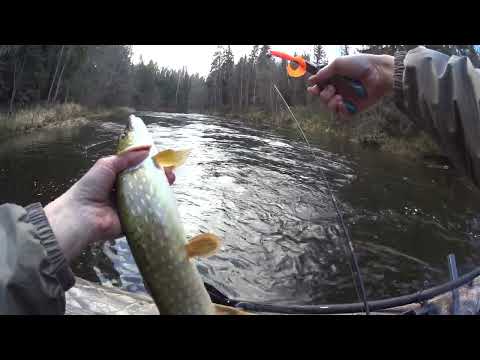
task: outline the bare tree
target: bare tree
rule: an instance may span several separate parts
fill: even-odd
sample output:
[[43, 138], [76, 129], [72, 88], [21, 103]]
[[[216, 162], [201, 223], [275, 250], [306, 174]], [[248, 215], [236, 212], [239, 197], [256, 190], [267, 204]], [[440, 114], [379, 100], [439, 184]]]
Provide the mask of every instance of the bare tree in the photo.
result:
[[178, 72], [177, 87], [176, 86], [175, 102], [175, 106], [177, 110], [178, 108], [178, 96], [180, 84], [180, 81], [183, 76], [184, 72], [184, 68], [182, 68], [182, 70]]
[[58, 78], [56, 88], [54, 97], [52, 102], [55, 103], [58, 95], [58, 93], [62, 79], [63, 74], [66, 66], [70, 58], [70, 55], [72, 50], [71, 46], [69, 47], [68, 47], [64, 62]]
[[51, 103], [50, 102], [52, 92], [54, 85], [59, 69], [61, 63], [61, 59], [63, 54], [63, 52], [65, 45], [62, 45], [60, 50], [59, 53], [56, 66], [55, 68], [55, 72], [50, 86], [47, 98], [47, 104]]
[[14, 62], [13, 80], [13, 84], [9, 106], [9, 114], [13, 114], [13, 108], [15, 97], [17, 90], [17, 86], [21, 78], [23, 71], [25, 63], [26, 57], [26, 53], [24, 53], [22, 57], [22, 58], [19, 70], [17, 76], [17, 67], [18, 61], [15, 57]]

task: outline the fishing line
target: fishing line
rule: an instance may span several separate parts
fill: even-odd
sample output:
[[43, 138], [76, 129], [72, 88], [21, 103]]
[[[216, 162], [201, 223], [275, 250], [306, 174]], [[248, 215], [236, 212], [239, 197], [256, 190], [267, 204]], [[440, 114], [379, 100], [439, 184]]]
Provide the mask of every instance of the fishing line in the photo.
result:
[[88, 146], [87, 146], [83, 148], [83, 153], [84, 151], [86, 158], [87, 156], [87, 154], [88, 150], [89, 150], [96, 147], [102, 146], [106, 144], [109, 144], [115, 141], [116, 141], [116, 139], [113, 139], [109, 140], [98, 143]]
[[[363, 280], [361, 275], [356, 255], [354, 250], [353, 245], [348, 229], [345, 224], [342, 214], [337, 204], [336, 200], [330, 187], [329, 182], [322, 167], [320, 166], [321, 173], [324, 180], [332, 202], [334, 206], [340, 224], [344, 232], [347, 246], [343, 248], [347, 248], [350, 256], [350, 260], [349, 264], [354, 280], [355, 289], [360, 300], [364, 303], [365, 312], [368, 316], [370, 312]], [[288, 104], [275, 84], [272, 84], [274, 88], [286, 106], [292, 117], [295, 121], [314, 159], [318, 160], [299, 122], [291, 110]], [[360, 288], [359, 292], [357, 281]], [[357, 276], [354, 276], [354, 271]]]

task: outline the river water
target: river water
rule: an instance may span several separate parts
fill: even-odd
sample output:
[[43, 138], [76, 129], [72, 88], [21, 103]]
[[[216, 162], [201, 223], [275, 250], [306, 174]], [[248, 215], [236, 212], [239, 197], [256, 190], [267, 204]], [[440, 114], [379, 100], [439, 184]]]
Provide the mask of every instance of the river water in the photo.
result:
[[[212, 232], [223, 238], [223, 247], [215, 256], [198, 261], [198, 268], [205, 279], [229, 296], [254, 301], [271, 301], [281, 304], [320, 304], [358, 301], [335, 212], [321, 174], [323, 168], [338, 200], [351, 233], [369, 300], [407, 294], [448, 280], [447, 255], [454, 252], [461, 275], [480, 264], [480, 196], [457, 180], [450, 170], [405, 160], [399, 157], [362, 148], [355, 144], [326, 137], [311, 138], [315, 160], [297, 132], [248, 127], [240, 121], [193, 114], [140, 113], [150, 130], [159, 149], [174, 148], [192, 148], [192, 154], [184, 166], [178, 169], [176, 182], [173, 188], [188, 238], [203, 232]], [[85, 153], [86, 147], [116, 138], [123, 129], [126, 119], [112, 119], [76, 127], [45, 129], [18, 137], [2, 140], [0, 144], [0, 203], [11, 202], [23, 205], [38, 201], [45, 205], [64, 192], [90, 168], [97, 159], [115, 152], [113, 143], [95, 147]], [[74, 272], [85, 279], [135, 292], [146, 292], [125, 238], [114, 241], [90, 247], [72, 265]]]

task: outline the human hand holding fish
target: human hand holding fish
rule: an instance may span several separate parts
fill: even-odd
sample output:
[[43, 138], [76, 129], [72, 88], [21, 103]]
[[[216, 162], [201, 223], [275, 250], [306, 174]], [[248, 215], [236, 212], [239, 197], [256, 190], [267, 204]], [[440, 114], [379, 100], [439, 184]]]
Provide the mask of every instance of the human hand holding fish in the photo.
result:
[[[45, 213], [65, 258], [70, 261], [80, 254], [92, 242], [118, 238], [124, 231], [141, 274], [161, 314], [218, 314], [237, 315], [246, 313], [238, 309], [213, 304], [195, 265], [195, 258], [211, 255], [220, 248], [220, 239], [212, 234], [200, 234], [187, 241], [180, 218], [173, 193], [169, 188], [175, 180], [174, 170], [185, 162], [191, 150], [166, 150], [158, 152], [144, 123], [140, 118], [131, 115], [126, 129], [119, 141], [117, 154], [101, 159], [77, 182], [65, 193], [45, 207]], [[113, 190], [116, 183], [115, 195]]]
[[[147, 157], [150, 146], [144, 147], [121, 155], [117, 155], [101, 158], [95, 164], [86, 174], [65, 193], [45, 207], [45, 213], [62, 251], [67, 261], [71, 261], [85, 248], [90, 244], [97, 241], [103, 241], [117, 238], [123, 234], [113, 198], [113, 189], [117, 175], [126, 168], [137, 165]], [[165, 167], [164, 171], [170, 184], [174, 184], [175, 176], [172, 167]]]

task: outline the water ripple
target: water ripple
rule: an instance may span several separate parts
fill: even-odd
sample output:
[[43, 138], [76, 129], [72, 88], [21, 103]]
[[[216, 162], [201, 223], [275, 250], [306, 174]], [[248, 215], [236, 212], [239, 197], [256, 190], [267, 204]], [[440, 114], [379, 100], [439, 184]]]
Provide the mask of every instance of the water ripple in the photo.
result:
[[[354, 144], [340, 142], [324, 137], [311, 139], [315, 158], [296, 133], [251, 128], [237, 121], [197, 114], [142, 113], [158, 148], [192, 148], [192, 153], [185, 165], [177, 170], [177, 182], [173, 187], [188, 238], [206, 231], [218, 234], [223, 240], [222, 250], [214, 256], [197, 261], [202, 276], [230, 296], [259, 301], [274, 301], [287, 304], [307, 304], [357, 301], [347, 258], [344, 252], [344, 239], [326, 186], [328, 181], [339, 202], [351, 233], [369, 298], [383, 298], [413, 292], [428, 284], [434, 285], [448, 278], [446, 255], [455, 252], [461, 273], [480, 263], [480, 199], [450, 178], [447, 172], [412, 164], [388, 155], [360, 149]], [[97, 159], [114, 152], [114, 143], [94, 147], [85, 155], [84, 148], [116, 138], [123, 131], [124, 119], [118, 121], [93, 123], [81, 128], [50, 129], [3, 141], [0, 145], [0, 201], [24, 204], [39, 201], [45, 204], [57, 197], [83, 175]], [[87, 279], [137, 292], [146, 292], [125, 237], [86, 250], [73, 265], [76, 274]], [[323, 180], [322, 169], [328, 178]]]

